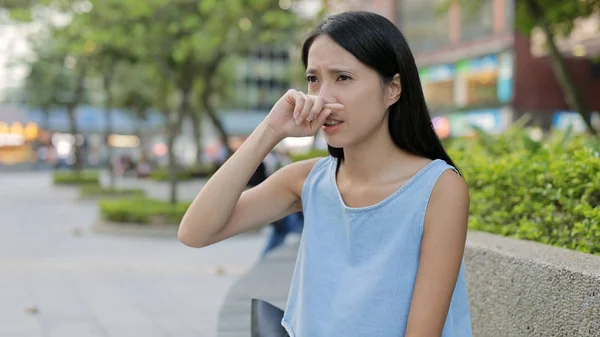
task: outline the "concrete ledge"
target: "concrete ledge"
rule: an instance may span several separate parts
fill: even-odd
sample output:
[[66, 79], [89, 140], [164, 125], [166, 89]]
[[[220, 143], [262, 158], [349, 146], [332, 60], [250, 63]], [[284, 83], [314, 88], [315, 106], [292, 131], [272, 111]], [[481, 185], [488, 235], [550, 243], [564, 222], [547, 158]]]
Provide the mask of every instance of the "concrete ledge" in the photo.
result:
[[[523, 241], [479, 232], [469, 232], [465, 255], [474, 337], [569, 336], [585, 337], [600, 336], [600, 257], [527, 241]], [[250, 329], [250, 299], [254, 297], [266, 300], [283, 308], [287, 299], [298, 247], [297, 243], [283, 247], [259, 263], [233, 285], [220, 311], [218, 337], [248, 336]]]
[[600, 336], [600, 257], [532, 242], [511, 239], [479, 232], [470, 232], [465, 258], [473, 326], [475, 336]]

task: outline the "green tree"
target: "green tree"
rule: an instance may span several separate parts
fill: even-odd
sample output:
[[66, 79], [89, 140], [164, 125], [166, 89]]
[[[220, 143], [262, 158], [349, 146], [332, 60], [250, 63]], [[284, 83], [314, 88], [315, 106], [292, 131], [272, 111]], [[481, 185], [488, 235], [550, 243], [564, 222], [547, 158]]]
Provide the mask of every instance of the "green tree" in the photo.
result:
[[[567, 103], [573, 111], [578, 112], [582, 117], [589, 131], [594, 135], [598, 135], [591, 121], [592, 112], [582, 99], [581, 95], [565, 65], [564, 58], [557, 46], [555, 39], [559, 37], [567, 37], [575, 27], [577, 19], [584, 18], [600, 13], [600, 0], [579, 0], [575, 1], [555, 0], [516, 0], [516, 11], [515, 28], [529, 37], [535, 28], [539, 27], [544, 34], [552, 64], [552, 68], [556, 78], [563, 91]], [[452, 3], [458, 2], [468, 15], [476, 15], [483, 4], [481, 0], [446, 0], [440, 10], [447, 10]]]
[[70, 91], [70, 86], [71, 82], [69, 70], [65, 68], [64, 61], [64, 55], [60, 55], [50, 46], [41, 45], [35, 47], [35, 58], [28, 62], [30, 70], [25, 80], [22, 90], [22, 96], [26, 105], [30, 107], [40, 109], [43, 115], [43, 121], [41, 127], [48, 130], [50, 115], [52, 110], [61, 108], [66, 106], [67, 102], [66, 98], [66, 93]]
[[135, 128], [134, 133], [140, 140], [140, 144], [142, 160], [148, 160], [149, 156], [145, 151], [147, 147], [145, 143], [147, 132], [142, 128], [149, 115], [149, 111], [154, 105], [153, 97], [155, 93], [156, 84], [154, 79], [152, 78], [150, 65], [139, 62], [128, 62], [120, 61], [116, 68], [114, 80], [114, 106], [122, 108], [130, 112], [135, 120]]
[[294, 14], [279, 7], [279, 0], [260, 0], [246, 1], [240, 0], [210, 1], [164, 1], [156, 0], [157, 7], [150, 16], [151, 20], [144, 28], [145, 45], [154, 47], [150, 53], [154, 59], [161, 78], [168, 80], [170, 85], [164, 84], [164, 93], [175, 90], [178, 103], [177, 108], [164, 106], [161, 110], [167, 113], [167, 143], [170, 149], [169, 154], [171, 190], [171, 201], [176, 202], [176, 165], [172, 147], [175, 137], [179, 131], [184, 117], [190, 115], [194, 106], [200, 108], [194, 113], [205, 112], [221, 135], [221, 142], [228, 147], [228, 137], [214, 106], [213, 101], [222, 91], [224, 81], [220, 69], [229, 57], [245, 53], [254, 44], [286, 34], [291, 34], [300, 21]]

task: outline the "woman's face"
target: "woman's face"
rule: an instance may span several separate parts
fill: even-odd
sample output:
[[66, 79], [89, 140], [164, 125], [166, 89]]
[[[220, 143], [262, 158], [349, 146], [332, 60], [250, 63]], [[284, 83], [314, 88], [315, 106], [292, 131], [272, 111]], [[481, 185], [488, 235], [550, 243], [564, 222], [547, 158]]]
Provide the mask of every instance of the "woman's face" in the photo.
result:
[[333, 112], [327, 120], [335, 123], [342, 122], [333, 126], [325, 126], [322, 130], [329, 145], [335, 147], [349, 147], [360, 143], [374, 134], [387, 131], [388, 107], [399, 99], [400, 91], [399, 79], [395, 79], [391, 84], [383, 84], [377, 72], [363, 64], [351, 54], [326, 35], [320, 35], [313, 42], [308, 53], [306, 74], [308, 85], [308, 94], [323, 96], [326, 101], [335, 101], [344, 105], [345, 109], [339, 112]]

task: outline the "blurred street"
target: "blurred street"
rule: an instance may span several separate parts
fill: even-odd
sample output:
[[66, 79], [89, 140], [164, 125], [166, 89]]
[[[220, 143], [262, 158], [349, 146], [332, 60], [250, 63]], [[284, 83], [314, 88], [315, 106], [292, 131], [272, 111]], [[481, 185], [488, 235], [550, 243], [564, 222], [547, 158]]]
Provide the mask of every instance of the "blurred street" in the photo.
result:
[[[13, 337], [162, 336], [215, 336], [218, 310], [231, 283], [254, 263], [265, 240], [259, 235], [242, 236], [199, 251], [185, 247], [175, 238], [122, 237], [94, 234], [89, 228], [98, 217], [96, 201], [77, 201], [77, 188], [63, 187], [52, 187], [50, 173], [30, 172], [0, 174], [0, 292], [0, 336]], [[166, 196], [167, 186], [161, 183], [145, 184], [149, 194], [157, 197]], [[200, 187], [199, 183], [182, 184], [181, 198], [190, 198]]]

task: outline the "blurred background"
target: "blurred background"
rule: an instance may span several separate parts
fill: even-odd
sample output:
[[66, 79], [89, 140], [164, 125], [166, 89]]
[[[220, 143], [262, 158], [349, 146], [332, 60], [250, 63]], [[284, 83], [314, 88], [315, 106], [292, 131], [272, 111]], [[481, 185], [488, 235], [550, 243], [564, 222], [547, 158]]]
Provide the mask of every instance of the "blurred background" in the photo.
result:
[[[598, 137], [600, 128], [600, 5], [594, 0], [245, 0], [0, 0], [0, 229], [0, 336], [215, 336], [219, 309], [230, 285], [260, 259], [270, 228], [200, 250], [185, 249], [176, 239], [176, 225], [202, 184], [240, 145], [288, 88], [307, 90], [299, 55], [303, 36], [326, 15], [348, 10], [369, 10], [386, 16], [401, 29], [413, 49], [435, 128], [470, 184], [473, 202], [469, 228], [600, 254], [600, 166]], [[259, 181], [289, 162], [325, 154], [326, 144], [320, 134], [314, 137], [284, 139], [265, 160], [255, 177]]]

